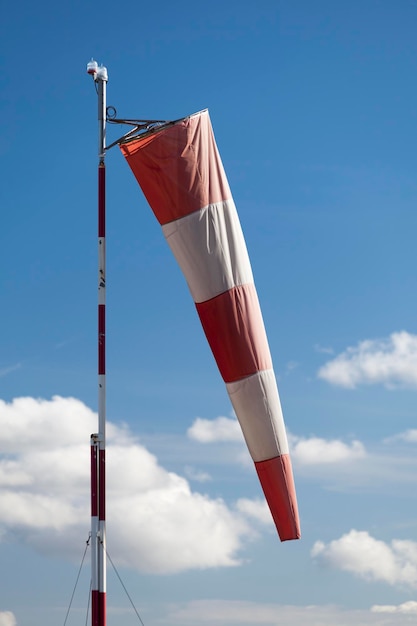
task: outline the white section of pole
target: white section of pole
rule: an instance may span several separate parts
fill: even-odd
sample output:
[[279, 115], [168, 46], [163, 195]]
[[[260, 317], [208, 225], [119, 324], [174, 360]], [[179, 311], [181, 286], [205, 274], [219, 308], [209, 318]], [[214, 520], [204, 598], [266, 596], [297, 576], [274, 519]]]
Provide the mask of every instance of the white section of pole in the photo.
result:
[[[95, 79], [98, 87], [98, 142], [99, 140], [98, 149], [99, 162], [104, 162], [105, 156], [106, 128], [106, 95], [107, 73], [106, 68], [99, 68]], [[101, 71], [105, 69], [105, 72]], [[103, 78], [104, 74], [106, 78]]]

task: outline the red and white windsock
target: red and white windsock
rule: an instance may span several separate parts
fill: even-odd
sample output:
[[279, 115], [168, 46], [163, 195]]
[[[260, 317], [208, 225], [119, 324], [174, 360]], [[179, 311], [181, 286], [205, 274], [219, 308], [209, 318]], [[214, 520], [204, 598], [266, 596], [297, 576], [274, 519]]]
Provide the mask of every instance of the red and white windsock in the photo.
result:
[[208, 112], [203, 111], [169, 125], [164, 125], [150, 134], [122, 143], [120, 147], [162, 228], [167, 241], [185, 276], [205, 333], [222, 376], [241, 427], [281, 540], [298, 539], [300, 535], [297, 502], [285, 428], [270, 352], [246, 246], [236, 210], [214, 137]]

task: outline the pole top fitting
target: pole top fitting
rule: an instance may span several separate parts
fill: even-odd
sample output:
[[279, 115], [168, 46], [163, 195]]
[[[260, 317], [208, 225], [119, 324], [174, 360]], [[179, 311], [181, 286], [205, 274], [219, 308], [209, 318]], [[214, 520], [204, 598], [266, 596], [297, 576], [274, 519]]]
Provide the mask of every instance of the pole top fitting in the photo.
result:
[[108, 82], [108, 75], [107, 68], [102, 65], [99, 66], [97, 62], [92, 58], [87, 64], [87, 73], [92, 76], [95, 81], [99, 81]]

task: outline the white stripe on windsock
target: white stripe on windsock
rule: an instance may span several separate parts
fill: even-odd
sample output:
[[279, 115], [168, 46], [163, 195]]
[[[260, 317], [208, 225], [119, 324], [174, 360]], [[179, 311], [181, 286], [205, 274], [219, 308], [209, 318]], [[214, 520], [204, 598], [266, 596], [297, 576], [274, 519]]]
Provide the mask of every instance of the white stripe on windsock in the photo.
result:
[[248, 254], [240, 223], [233, 199], [222, 202], [214, 203], [181, 218], [163, 225], [162, 229], [169, 245], [186, 278], [193, 300], [197, 303], [206, 301], [238, 285], [253, 283], [253, 277]]
[[288, 445], [279, 397], [274, 373], [272, 369], [259, 372], [253, 375], [234, 382], [226, 383], [226, 387], [235, 412], [238, 416], [247, 445], [253, 460], [258, 462], [288, 453]]

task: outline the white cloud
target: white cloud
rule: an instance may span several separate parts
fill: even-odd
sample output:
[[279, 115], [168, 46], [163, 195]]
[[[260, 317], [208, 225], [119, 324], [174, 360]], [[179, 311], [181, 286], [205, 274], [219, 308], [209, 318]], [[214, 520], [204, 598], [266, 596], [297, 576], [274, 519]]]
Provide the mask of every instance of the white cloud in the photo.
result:
[[197, 469], [191, 466], [187, 466], [183, 469], [185, 474], [190, 480], [194, 480], [201, 483], [210, 482], [212, 479], [210, 475], [206, 472]]
[[314, 348], [316, 352], [327, 354], [333, 354], [334, 352], [333, 348], [329, 347], [322, 346], [319, 344], [315, 344]]
[[[89, 529], [90, 450], [89, 435], [97, 429], [97, 415], [79, 400], [55, 396], [52, 400], [18, 398], [9, 404], [0, 400], [0, 493], [0, 537], [3, 542], [15, 537], [44, 553], [74, 555], [79, 553], [78, 547], [86, 540]], [[186, 479], [163, 468], [154, 456], [129, 434], [126, 428], [108, 423], [107, 471], [108, 523], [108, 548], [111, 556], [120, 564], [151, 572], [174, 572], [197, 568], [231, 566], [239, 564], [239, 555], [244, 539], [254, 536], [246, 515], [237, 509], [230, 509], [223, 501], [192, 491]]]
[[197, 623], [201, 624], [225, 626], [276, 626], [281, 623], [287, 626], [336, 626], [391, 626], [401, 626], [415, 624], [415, 614], [403, 612], [384, 613], [371, 610], [349, 610], [329, 605], [296, 606], [292, 605], [264, 604], [249, 601], [213, 599], [211, 600], [198, 600], [180, 605], [171, 606], [168, 614], [162, 619], [162, 623], [172, 626], [193, 624]]
[[[0, 378], [8, 375], [8, 374], [21, 368], [21, 363], [16, 363], [16, 364], [9, 366], [5, 366], [7, 367], [0, 368]], [[0, 621], [0, 626], [1, 626], [1, 622]]]
[[319, 369], [318, 376], [331, 384], [353, 389], [362, 384], [382, 384], [389, 388], [400, 386], [417, 387], [417, 336], [404, 331], [391, 334], [388, 338], [377, 340], [364, 340], [354, 347], [348, 347], [346, 351], [329, 361]]
[[389, 544], [374, 538], [365, 531], [358, 531], [353, 529], [342, 537], [327, 544], [317, 540], [312, 549], [311, 554], [323, 564], [331, 567], [350, 572], [366, 580], [384, 582], [392, 586], [404, 586], [417, 590], [417, 542], [402, 540], [394, 540]]
[[236, 506], [239, 511], [245, 514], [246, 517], [252, 518], [263, 524], [273, 526], [273, 522], [270, 510], [265, 500], [253, 500], [242, 498], [237, 501]]
[[31, 451], [66, 449], [75, 444], [83, 443], [87, 432], [87, 444], [89, 435], [97, 430], [97, 419], [95, 413], [80, 401], [74, 398], [62, 398], [55, 396], [51, 401], [26, 397], [16, 398], [10, 404], [0, 399], [1, 439], [1, 449], [3, 453], [11, 453]]
[[5, 611], [5, 612], [0, 611], [0, 626], [16, 626], [17, 623], [15, 617], [13, 613], [9, 611]]
[[397, 441], [403, 441], [407, 443], [417, 443], [417, 429], [410, 429], [408, 430], [388, 438], [384, 442], [389, 443]]
[[391, 613], [408, 614], [412, 614], [417, 615], [417, 602], [413, 601], [409, 601], [398, 605], [375, 605], [371, 607], [371, 611], [377, 613]]
[[286, 368], [287, 372], [290, 372], [297, 368], [299, 365], [299, 363], [295, 361], [290, 361], [286, 364]]
[[202, 418], [197, 418], [187, 432], [187, 434], [190, 438], [202, 443], [225, 442], [243, 442], [243, 436], [238, 422], [235, 418], [219, 417], [213, 420], [210, 420]]
[[366, 453], [364, 445], [360, 441], [354, 440], [349, 445], [339, 440], [326, 440], [322, 438], [314, 437], [304, 439], [291, 435], [289, 439], [291, 447], [291, 455], [294, 461], [302, 465], [325, 465], [339, 463], [366, 457]]
[[404, 448], [403, 444], [395, 446], [391, 443], [395, 438], [388, 440], [391, 445], [387, 446], [387, 441], [371, 443], [365, 447], [363, 443], [359, 441], [328, 440], [314, 437], [304, 439], [289, 435], [291, 457], [293, 461], [296, 474], [309, 482], [319, 484], [322, 488], [340, 492], [359, 493], [379, 493], [385, 498], [390, 495], [402, 496], [408, 500], [410, 495], [417, 486], [417, 463], [415, 455]]

